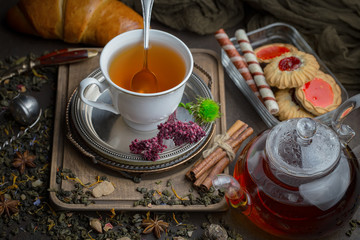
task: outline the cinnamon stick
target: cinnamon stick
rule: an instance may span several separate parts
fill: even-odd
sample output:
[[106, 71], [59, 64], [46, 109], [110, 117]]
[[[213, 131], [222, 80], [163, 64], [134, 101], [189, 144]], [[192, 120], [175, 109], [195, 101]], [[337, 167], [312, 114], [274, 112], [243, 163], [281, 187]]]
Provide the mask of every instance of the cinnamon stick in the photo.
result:
[[207, 177], [211, 170], [211, 168], [209, 168], [206, 172], [202, 174], [199, 178], [194, 181], [193, 186], [196, 186], [194, 187], [200, 189], [201, 186], [204, 181]]
[[238, 130], [243, 126], [245, 125], [245, 123], [239, 120], [237, 120], [227, 131], [227, 133], [230, 137]]
[[[232, 138], [236, 137], [235, 138], [241, 133], [242, 129], [245, 125], [247, 128], [247, 125], [243, 122], [239, 120], [238, 120], [227, 130], [227, 134]], [[203, 161], [203, 159], [199, 159], [199, 160], [195, 162], [193, 166], [186, 172], [185, 176], [188, 180], [193, 181], [197, 180], [195, 179], [194, 179], [192, 174], [191, 173], [192, 170]]]
[[[205, 158], [202, 162], [208, 161], [204, 164], [202, 168], [199, 168], [200, 164], [195, 167], [191, 172], [192, 177], [193, 179], [197, 179], [209, 169], [216, 165], [219, 161], [225, 157], [226, 157], [226, 153], [223, 149], [219, 148], [213, 153], [215, 153], [212, 157], [211, 159], [210, 159]], [[240, 134], [238, 136], [236, 139], [231, 139], [230, 143], [229, 143], [232, 148], [235, 152], [237, 152], [243, 142], [244, 141], [253, 133], [253, 129], [251, 127], [246, 129]]]
[[[231, 137], [242, 127], [246, 124], [245, 123], [239, 120], [238, 120], [227, 130], [227, 134]], [[193, 170], [197, 168], [197, 167], [200, 163], [204, 164], [203, 160], [205, 159], [199, 159], [194, 165], [185, 175], [185, 177], [189, 179], [191, 181], [195, 181], [194, 174], [192, 172]], [[196, 169], [195, 172], [197, 171]], [[201, 169], [200, 167], [199, 169]]]
[[193, 166], [186, 172], [185, 176], [188, 180], [193, 181], [197, 180], [195, 179], [194, 179], [191, 173], [192, 169], [198, 165], [200, 164], [203, 159], [201, 157], [199, 160], [195, 162]]
[[[193, 168], [190, 173], [192, 179], [196, 179], [200, 176], [208, 169], [215, 165], [221, 159], [226, 156], [226, 152], [221, 148], [219, 147], [213, 152], [208, 156], [201, 161], [201, 163], [200, 163], [193, 167]], [[232, 136], [225, 142], [228, 144], [234, 149], [241, 143], [239, 140], [239, 136], [245, 131], [248, 126], [247, 124], [241, 124], [239, 129], [235, 130], [232, 130], [233, 132]]]
[[[212, 185], [212, 181], [214, 177], [218, 174], [222, 173], [226, 167], [230, 164], [230, 159], [226, 156], [217, 162], [210, 172], [199, 177], [199, 181], [201, 178], [202, 183], [200, 186], [200, 190], [204, 191], [208, 191]], [[240, 147], [242, 142], [246, 140], [253, 132], [253, 128], [249, 128], [244, 131], [244, 132], [238, 139], [239, 145], [238, 143], [234, 149], [236, 153]]]
[[237, 144], [234, 148], [233, 146], [234, 152], [237, 152], [239, 149], [241, 145], [253, 132], [253, 128], [250, 127], [246, 129], [238, 138]]
[[214, 177], [218, 174], [222, 173], [225, 168], [229, 165], [230, 161], [231, 160], [227, 157], [224, 157], [214, 166], [203, 182], [200, 186], [200, 190], [204, 191], [208, 191], [212, 185], [212, 181]]
[[247, 126], [249, 125], [245, 124], [243, 125], [236, 131], [234, 133], [228, 140], [227, 143], [230, 144], [232, 140], [233, 141], [235, 140], [249, 127]]

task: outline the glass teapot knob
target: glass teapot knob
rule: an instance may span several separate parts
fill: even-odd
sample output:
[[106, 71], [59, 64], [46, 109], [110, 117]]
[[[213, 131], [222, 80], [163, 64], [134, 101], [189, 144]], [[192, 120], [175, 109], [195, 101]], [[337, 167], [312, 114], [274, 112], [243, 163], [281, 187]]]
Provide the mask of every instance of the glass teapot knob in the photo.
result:
[[305, 178], [306, 177], [317, 177], [327, 173], [336, 165], [339, 159], [341, 150], [341, 144], [338, 135], [331, 128], [312, 118], [295, 118], [285, 121], [284, 121], [274, 127], [268, 134], [265, 146], [266, 154], [270, 164], [278, 173], [285, 174], [288, 176]]
[[315, 134], [317, 129], [316, 124], [316, 123], [313, 119], [307, 118], [301, 118], [297, 123], [296, 127], [296, 131], [299, 137], [300, 144], [309, 144], [311, 143], [311, 139]]

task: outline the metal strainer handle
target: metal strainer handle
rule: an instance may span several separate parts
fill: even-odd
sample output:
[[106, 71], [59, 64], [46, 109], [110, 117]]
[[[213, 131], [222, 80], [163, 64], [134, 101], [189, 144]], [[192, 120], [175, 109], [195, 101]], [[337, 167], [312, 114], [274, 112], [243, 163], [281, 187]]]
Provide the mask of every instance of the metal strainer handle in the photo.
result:
[[5, 147], [9, 145], [14, 141], [17, 139], [21, 138], [23, 136], [33, 127], [38, 123], [41, 117], [42, 113], [42, 109], [40, 109], [40, 112], [37, 118], [31, 125], [27, 127], [23, 130], [21, 130], [15, 135], [14, 135], [9, 139], [4, 142], [0, 145], [0, 151], [4, 149]]

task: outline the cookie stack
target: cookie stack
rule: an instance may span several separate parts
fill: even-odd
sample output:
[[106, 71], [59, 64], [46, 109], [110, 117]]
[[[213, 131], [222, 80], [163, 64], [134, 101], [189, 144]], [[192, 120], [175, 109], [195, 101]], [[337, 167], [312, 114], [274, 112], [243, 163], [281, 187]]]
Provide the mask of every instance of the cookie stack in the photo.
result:
[[322, 115], [335, 109], [342, 103], [341, 94], [341, 90], [333, 77], [320, 70], [320, 66], [316, 59], [313, 55], [300, 51], [294, 46], [290, 44], [275, 43], [273, 44], [265, 45], [254, 50], [256, 56], [259, 62], [264, 65], [264, 75], [268, 83], [275, 91], [275, 97], [279, 107], [279, 111], [277, 116], [281, 121], [299, 117], [312, 117]]

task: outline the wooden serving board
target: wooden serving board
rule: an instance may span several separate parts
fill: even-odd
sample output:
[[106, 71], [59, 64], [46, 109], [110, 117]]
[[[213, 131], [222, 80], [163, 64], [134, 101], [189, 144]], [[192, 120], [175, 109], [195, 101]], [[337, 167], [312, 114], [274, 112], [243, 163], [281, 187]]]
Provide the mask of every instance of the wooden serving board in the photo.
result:
[[[95, 182], [97, 176], [106, 176], [115, 185], [115, 191], [109, 195], [89, 200], [95, 200], [95, 204], [91, 204], [87, 206], [83, 204], [68, 204], [58, 199], [55, 192], [50, 192], [50, 197], [55, 206], [64, 210], [109, 210], [154, 211], [222, 211], [228, 209], [225, 199], [219, 203], [206, 206], [202, 205], [192, 205], [188, 206], [180, 205], [154, 205], [150, 207], [139, 206], [133, 207], [135, 201], [142, 199], [142, 194], [135, 190], [138, 187], [144, 187], [161, 191], [165, 189], [170, 189], [166, 185], [169, 179], [176, 192], [180, 196], [184, 196], [188, 194], [192, 183], [185, 178], [185, 174], [193, 164], [200, 157], [197, 156], [192, 160], [180, 166], [165, 172], [153, 174], [148, 174], [141, 177], [141, 183], [136, 183], [130, 179], [125, 178], [118, 172], [111, 169], [95, 163], [77, 149], [66, 137], [66, 109], [69, 98], [82, 80], [99, 67], [99, 56], [86, 61], [69, 65], [60, 66], [59, 68], [55, 114], [53, 148], [51, 164], [50, 183], [50, 189], [71, 191], [73, 187], [74, 182], [65, 180], [60, 183], [56, 183], [56, 175], [58, 168], [69, 169], [84, 183], [91, 183]], [[226, 125], [224, 73], [220, 59], [214, 51], [203, 49], [191, 49], [194, 59], [195, 64], [194, 71], [198, 76], [208, 84], [211, 83], [211, 91], [215, 100], [220, 103], [221, 118], [217, 120], [215, 134], [221, 134], [227, 131]]]

